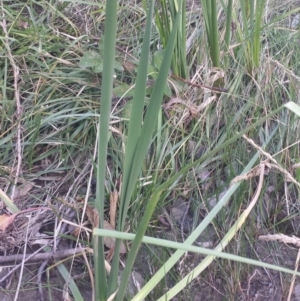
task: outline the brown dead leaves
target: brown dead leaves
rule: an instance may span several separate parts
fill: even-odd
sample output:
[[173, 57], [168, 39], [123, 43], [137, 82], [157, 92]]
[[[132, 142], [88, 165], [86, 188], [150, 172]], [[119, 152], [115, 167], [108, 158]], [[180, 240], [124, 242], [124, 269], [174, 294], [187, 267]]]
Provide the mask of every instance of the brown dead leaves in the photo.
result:
[[[118, 193], [116, 192], [112, 192], [110, 196], [110, 222], [109, 222], [105, 220], [103, 221], [103, 225], [104, 229], [109, 230], [115, 230], [116, 211], [117, 207], [118, 197]], [[96, 209], [91, 207], [88, 204], [86, 207], [86, 214], [90, 223], [92, 224], [92, 228], [98, 227], [99, 223], [99, 215]], [[115, 244], [115, 238], [105, 237], [104, 238], [104, 243], [107, 248], [113, 251]], [[125, 254], [126, 252], [126, 248], [124, 243], [122, 241], [120, 250], [120, 254]]]
[[48, 210], [50, 208], [28, 208], [30, 209], [23, 210], [11, 215], [5, 214], [0, 215], [0, 232], [5, 232], [9, 226], [13, 223], [16, 217], [21, 214], [30, 212], [35, 211], [42, 209], [44, 209]]
[[14, 214], [10, 216], [6, 214], [2, 214], [4, 215], [0, 215], [0, 232], [5, 231], [6, 231], [7, 227], [12, 224], [14, 220], [17, 215], [18, 214]]
[[202, 111], [209, 105], [214, 101], [216, 100], [216, 96], [214, 95], [205, 100], [202, 104], [198, 106], [192, 102], [188, 102], [178, 97], [172, 98], [163, 106], [166, 114], [168, 118], [172, 121], [174, 125], [178, 124], [187, 126], [191, 121], [191, 120], [196, 119], [198, 118], [201, 111]]
[[23, 198], [23, 197], [27, 196], [30, 191], [34, 186], [34, 183], [29, 182], [27, 183], [21, 187], [17, 187], [15, 191], [14, 200]]

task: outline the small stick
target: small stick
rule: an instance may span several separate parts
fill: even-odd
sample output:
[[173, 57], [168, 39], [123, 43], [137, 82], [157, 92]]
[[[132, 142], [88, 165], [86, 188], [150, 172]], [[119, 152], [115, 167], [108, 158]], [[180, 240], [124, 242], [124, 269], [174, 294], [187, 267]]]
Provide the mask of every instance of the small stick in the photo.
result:
[[[69, 249], [65, 250], [60, 250], [55, 252], [51, 252], [43, 253], [36, 254], [36, 252], [32, 254], [27, 254], [24, 256], [23, 254], [19, 254], [4, 256], [0, 256], [0, 264], [4, 264], [5, 263], [22, 261], [25, 257], [25, 262], [33, 262], [50, 259], [50, 260], [54, 260], [70, 256], [84, 251], [88, 249], [82, 248], [78, 247], [78, 248]], [[38, 250], [39, 251], [45, 247], [45, 245]], [[1, 278], [0, 281], [1, 282], [6, 279]]]
[[44, 271], [45, 268], [50, 260], [51, 259], [47, 259], [43, 261], [40, 266], [38, 271], [37, 278], [38, 292], [39, 292], [40, 300], [42, 301], [46, 300], [44, 298], [42, 282], [42, 275]]
[[185, 211], [181, 222], [181, 230], [182, 242], [184, 242], [185, 241], [184, 236], [184, 231], [183, 227], [184, 229], [184, 224], [187, 214], [188, 213], [191, 201], [189, 200]]
[[183, 82], [189, 85], [190, 86], [196, 87], [202, 89], [207, 89], [218, 92], [228, 92], [228, 89], [216, 87], [208, 87], [210, 86], [196, 84], [184, 79], [177, 76], [173, 74], [171, 74], [171, 77], [178, 80]]

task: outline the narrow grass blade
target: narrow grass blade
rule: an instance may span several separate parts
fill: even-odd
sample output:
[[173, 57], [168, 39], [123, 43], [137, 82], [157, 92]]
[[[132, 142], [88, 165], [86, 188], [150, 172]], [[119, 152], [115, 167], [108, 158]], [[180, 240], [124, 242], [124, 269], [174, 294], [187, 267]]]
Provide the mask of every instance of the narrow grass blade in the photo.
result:
[[0, 197], [12, 213], [16, 213], [20, 211], [10, 198], [6, 195], [2, 189], [0, 187]]
[[284, 107], [286, 107], [287, 108], [300, 117], [300, 106], [293, 102], [289, 102], [285, 104], [284, 103]]
[[71, 291], [75, 301], [84, 301], [84, 300], [77, 286], [72, 277], [66, 268], [63, 264], [59, 264], [58, 266], [57, 264], [57, 268], [67, 284]]
[[[281, 267], [272, 265], [267, 263], [254, 260], [240, 256], [229, 254], [231, 253], [226, 253], [214, 250], [189, 245], [184, 243], [180, 243], [172, 241], [145, 236], [144, 236], [142, 240], [143, 243], [146, 243], [175, 249], [197, 253], [236, 261], [271, 269], [291, 274], [295, 274], [295, 271]], [[117, 238], [127, 240], [134, 240], [136, 236], [135, 234], [130, 234], [130, 233], [99, 229], [95, 228], [93, 231], [93, 235], [97, 236]], [[300, 276], [300, 272], [296, 272], [296, 275]], [[160, 301], [165, 300], [164, 298]]]

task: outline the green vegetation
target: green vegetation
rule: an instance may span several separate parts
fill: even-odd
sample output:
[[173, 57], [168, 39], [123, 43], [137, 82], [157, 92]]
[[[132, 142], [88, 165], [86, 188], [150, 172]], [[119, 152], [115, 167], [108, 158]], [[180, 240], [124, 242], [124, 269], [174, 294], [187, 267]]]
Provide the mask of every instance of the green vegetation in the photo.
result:
[[[212, 1], [164, 0], [155, 5], [155, 1], [113, 0], [95, 2], [81, 1], [21, 1], [5, 2], [1, 1], [1, 126], [0, 137], [1, 157], [0, 196], [6, 211], [0, 218], [0, 230], [14, 237], [15, 245], [3, 240], [0, 252], [26, 253], [26, 245], [39, 244], [44, 253], [54, 251], [62, 240], [82, 249], [80, 254], [54, 263], [46, 268], [47, 283], [38, 282], [41, 291], [44, 284], [51, 301], [58, 290], [65, 297], [70, 293], [74, 300], [92, 300], [85, 293], [87, 284], [95, 300], [170, 300], [174, 297], [193, 300], [198, 293], [193, 287], [196, 280], [213, 286], [221, 280], [223, 298], [235, 301], [240, 293], [250, 294], [249, 286], [256, 266], [281, 272], [283, 296], [293, 291], [292, 275], [300, 276], [291, 266], [286, 267], [276, 254], [282, 254], [279, 245], [289, 237], [298, 233], [299, 197], [299, 103], [298, 50], [299, 36], [297, 20], [300, 9], [277, 1]], [[55, 287], [50, 274], [57, 270], [64, 280], [64, 287]], [[131, 281], [137, 271], [147, 283], [132, 287]], [[259, 241], [259, 235], [284, 234], [283, 238], [267, 237], [277, 243]], [[18, 293], [28, 285], [21, 275], [17, 285], [10, 290]], [[189, 271], [182, 272], [192, 258], [192, 253], [201, 254]], [[257, 245], [262, 245], [273, 260], [265, 261]], [[76, 268], [78, 261], [84, 270], [79, 278]], [[21, 233], [9, 227], [13, 224], [26, 230]], [[47, 244], [41, 243], [40, 234], [47, 235]], [[31, 218], [23, 213], [31, 212]], [[141, 261], [145, 256], [147, 263]]]

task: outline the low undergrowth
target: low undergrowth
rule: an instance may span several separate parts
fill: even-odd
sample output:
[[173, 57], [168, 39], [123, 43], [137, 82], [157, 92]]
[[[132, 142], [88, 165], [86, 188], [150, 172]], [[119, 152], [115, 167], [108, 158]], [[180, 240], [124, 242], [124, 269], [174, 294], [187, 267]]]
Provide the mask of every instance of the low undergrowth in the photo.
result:
[[[234, 193], [193, 245], [212, 249], [216, 247], [252, 201], [259, 185], [258, 172], [242, 179], [238, 178], [257, 154], [252, 167], [265, 163], [264, 180], [257, 203], [242, 227], [226, 247], [228, 253], [287, 267], [292, 270], [297, 266], [297, 255], [292, 244], [284, 245], [281, 241], [269, 242], [259, 240], [259, 236], [270, 234], [299, 235], [299, 118], [291, 111], [277, 109], [290, 100], [299, 104], [298, 50], [299, 38], [297, 1], [288, 1], [284, 7], [280, 1], [269, 1], [265, 9], [260, 30], [260, 58], [258, 66], [251, 55], [253, 41], [245, 33], [242, 14], [238, 6], [233, 7], [229, 47], [220, 50], [222, 67], [213, 65], [206, 34], [207, 27], [202, 16], [203, 5], [195, 1], [186, 1], [185, 24], [179, 23], [187, 32], [176, 37], [185, 39], [172, 64], [167, 81], [153, 136], [136, 185], [133, 191], [125, 224], [125, 232], [136, 233], [149, 201], [156, 190], [190, 164], [208, 156], [201, 164], [196, 164], [162, 192], [147, 230], [147, 236], [183, 242], [208, 215], [236, 181], [242, 181]], [[103, 68], [105, 3], [38, 1], [25, 1], [1, 2], [1, 54], [0, 181], [4, 196], [0, 202], [2, 214], [17, 213], [6, 207], [5, 194], [9, 196], [18, 210], [32, 209], [28, 215], [19, 214], [7, 227], [1, 227], [0, 255], [8, 255], [32, 253], [48, 244], [52, 251], [79, 247], [88, 247], [84, 256], [71, 256], [51, 264], [44, 259], [49, 271], [33, 269], [32, 275], [11, 282], [6, 279], [4, 289], [12, 295], [23, 294], [27, 287], [39, 288], [41, 298], [55, 298], [57, 291], [67, 301], [68, 289], [55, 281], [54, 271], [59, 264], [65, 264], [67, 274], [59, 270], [66, 283], [72, 279], [85, 300], [91, 300], [86, 288], [87, 283], [93, 282], [92, 227], [97, 227], [95, 208], [97, 176], [97, 145], [103, 143], [99, 137], [99, 124], [101, 85], [105, 72]], [[146, 22], [147, 1], [119, 1], [112, 96], [110, 113], [105, 184], [104, 218], [114, 229], [118, 210], [111, 207], [117, 203], [122, 190], [124, 156], [128, 135], [129, 123]], [[297, 283], [290, 285], [291, 276], [280, 272], [274, 273], [238, 262], [219, 259], [214, 262], [177, 296], [179, 300], [245, 300], [267, 289], [262, 284], [254, 286], [254, 282], [275, 284], [272, 292], [260, 301], [276, 295], [286, 299]], [[158, 5], [153, 18], [150, 45], [150, 57], [147, 68], [147, 85], [144, 110], [146, 114], [163, 59], [162, 28], [157, 24], [162, 8]], [[158, 300], [204, 259], [204, 255], [186, 253], [148, 296], [146, 300]], [[133, 269], [145, 280], [149, 280], [175, 251], [157, 246], [143, 245]], [[218, 28], [220, 45], [225, 34], [225, 14], [221, 3], [218, 7]], [[230, 144], [224, 143], [249, 127], [247, 134]], [[257, 126], [253, 125], [275, 110], [278, 112]], [[174, 65], [181, 65], [184, 57], [186, 65], [175, 74]], [[113, 245], [104, 241], [106, 251], [113, 249]], [[127, 241], [124, 253], [131, 247]], [[121, 263], [126, 260], [126, 254], [122, 254]], [[219, 146], [218, 152], [208, 155]], [[13, 267], [12, 260], [6, 266]]]

